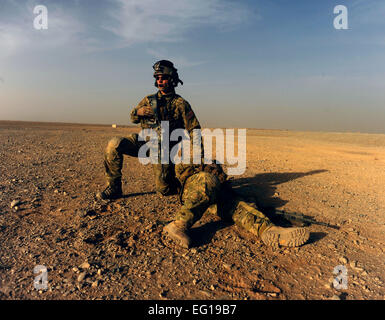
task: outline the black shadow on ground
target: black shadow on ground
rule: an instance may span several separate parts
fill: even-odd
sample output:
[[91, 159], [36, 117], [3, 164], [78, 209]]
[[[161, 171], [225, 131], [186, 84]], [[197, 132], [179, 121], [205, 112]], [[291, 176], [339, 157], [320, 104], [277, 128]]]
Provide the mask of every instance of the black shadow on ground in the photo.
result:
[[318, 241], [325, 237], [327, 234], [323, 232], [312, 232], [311, 234], [310, 232], [310, 237], [307, 243], [308, 244], [310, 244]]
[[[308, 172], [273, 173], [264, 173], [258, 174], [252, 177], [239, 178], [231, 181], [232, 188], [235, 192], [243, 197], [247, 202], [255, 203], [257, 208], [265, 214], [274, 224], [285, 227], [293, 226], [293, 222], [275, 214], [275, 209], [284, 205], [289, 202], [275, 196], [276, 192], [276, 186], [283, 183], [310, 175], [326, 172], [329, 170], [313, 170]], [[193, 246], [199, 246], [210, 243], [216, 232], [233, 224], [226, 221], [213, 221], [201, 226], [191, 229], [190, 234], [193, 241]], [[311, 233], [309, 241], [310, 243], [315, 242], [327, 235], [323, 233]]]
[[233, 223], [228, 222], [221, 220], [217, 221], [212, 221], [198, 227], [190, 229], [189, 234], [192, 240], [192, 247], [199, 247], [206, 244], [210, 243], [216, 232], [227, 227], [232, 225]]
[[151, 191], [149, 192], [144, 192], [132, 193], [123, 195], [122, 198], [128, 198], [132, 197], [145, 195], [156, 194], [156, 192], [155, 191]]

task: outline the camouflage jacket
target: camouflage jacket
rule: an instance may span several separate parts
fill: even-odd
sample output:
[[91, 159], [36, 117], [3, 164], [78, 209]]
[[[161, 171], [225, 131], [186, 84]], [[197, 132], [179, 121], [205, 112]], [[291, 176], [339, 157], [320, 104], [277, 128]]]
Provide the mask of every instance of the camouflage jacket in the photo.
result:
[[[158, 101], [157, 105], [159, 112], [160, 121], [169, 121], [169, 125], [170, 133], [175, 129], [186, 129], [191, 136], [191, 134], [193, 129], [200, 129], [201, 127], [198, 120], [193, 111], [189, 103], [184, 99], [180, 96], [174, 93], [166, 95], [162, 95], [158, 90], [157, 95]], [[138, 109], [144, 106], [149, 106], [150, 104], [148, 97], [148, 95], [139, 102], [139, 104], [131, 111], [131, 121], [134, 123], [140, 123], [142, 128], [149, 128], [147, 123], [148, 119], [153, 120], [155, 119], [137, 116]]]

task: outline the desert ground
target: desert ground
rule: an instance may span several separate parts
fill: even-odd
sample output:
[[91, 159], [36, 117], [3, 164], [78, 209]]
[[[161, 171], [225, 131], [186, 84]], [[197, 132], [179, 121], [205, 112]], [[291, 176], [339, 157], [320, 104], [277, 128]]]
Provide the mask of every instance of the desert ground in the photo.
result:
[[[137, 127], [117, 127], [94, 125], [0, 121], [0, 300], [47, 299], [91, 300], [96, 299], [170, 300], [179, 299], [290, 300], [367, 299], [384, 300], [385, 293], [385, 134], [307, 132], [247, 129], [247, 170], [242, 176], [233, 176], [232, 183], [237, 192], [242, 192], [276, 223], [284, 226], [303, 224], [310, 232], [310, 241], [298, 248], [273, 248], [265, 246], [260, 239], [236, 226], [221, 221], [212, 209], [192, 228], [193, 247], [189, 249], [178, 247], [163, 234], [163, 226], [171, 220], [180, 206], [178, 195], [163, 197], [155, 193], [152, 169], [139, 163], [137, 158], [125, 157], [123, 169], [123, 198], [115, 201], [98, 202], [93, 195], [104, 188], [103, 153], [109, 138], [140, 131]], [[273, 213], [274, 209], [295, 212], [339, 227], [335, 228], [283, 218]], [[39, 265], [47, 267], [48, 289], [36, 289], [34, 268]], [[333, 284], [333, 279], [344, 277], [343, 287]], [[346, 273], [333, 274], [336, 266], [342, 266]]]

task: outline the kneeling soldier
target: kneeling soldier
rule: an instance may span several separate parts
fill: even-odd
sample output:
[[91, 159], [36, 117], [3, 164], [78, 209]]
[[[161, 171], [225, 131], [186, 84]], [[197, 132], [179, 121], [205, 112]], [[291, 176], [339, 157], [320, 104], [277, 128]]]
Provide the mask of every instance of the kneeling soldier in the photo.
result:
[[[179, 95], [174, 92], [179, 83], [183, 83], [180, 79], [177, 71], [172, 62], [166, 60], [162, 60], [155, 63], [153, 67], [154, 71], [155, 85], [159, 90], [156, 94], [146, 96], [131, 113], [131, 121], [136, 124], [140, 123], [142, 129], [152, 129], [159, 133], [161, 122], [167, 121], [169, 126], [169, 131], [170, 135], [175, 129], [186, 129], [188, 133], [192, 136], [194, 130], [201, 128], [197, 118], [189, 103]], [[107, 183], [107, 187], [101, 192], [97, 193], [96, 198], [104, 200], [122, 198], [122, 177], [123, 155], [128, 155], [134, 157], [138, 157], [140, 148], [147, 142], [139, 140], [139, 136], [135, 133], [124, 137], [115, 137], [110, 140], [105, 151], [104, 164]], [[175, 176], [173, 163], [167, 164], [160, 163], [160, 158], [158, 163], [153, 164], [153, 169], [155, 177], [155, 181], [156, 191], [163, 195], [166, 195], [175, 193]], [[170, 151], [176, 142], [170, 141], [169, 137], [166, 137], [170, 144]]]

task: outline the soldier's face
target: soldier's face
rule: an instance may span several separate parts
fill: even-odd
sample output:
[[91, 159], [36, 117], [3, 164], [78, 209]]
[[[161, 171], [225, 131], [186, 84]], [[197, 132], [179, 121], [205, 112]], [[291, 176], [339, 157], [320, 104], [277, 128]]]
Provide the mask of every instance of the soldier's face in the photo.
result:
[[170, 76], [168, 75], [158, 75], [156, 76], [156, 80], [159, 90], [162, 92], [166, 92], [170, 90], [171, 86]]

